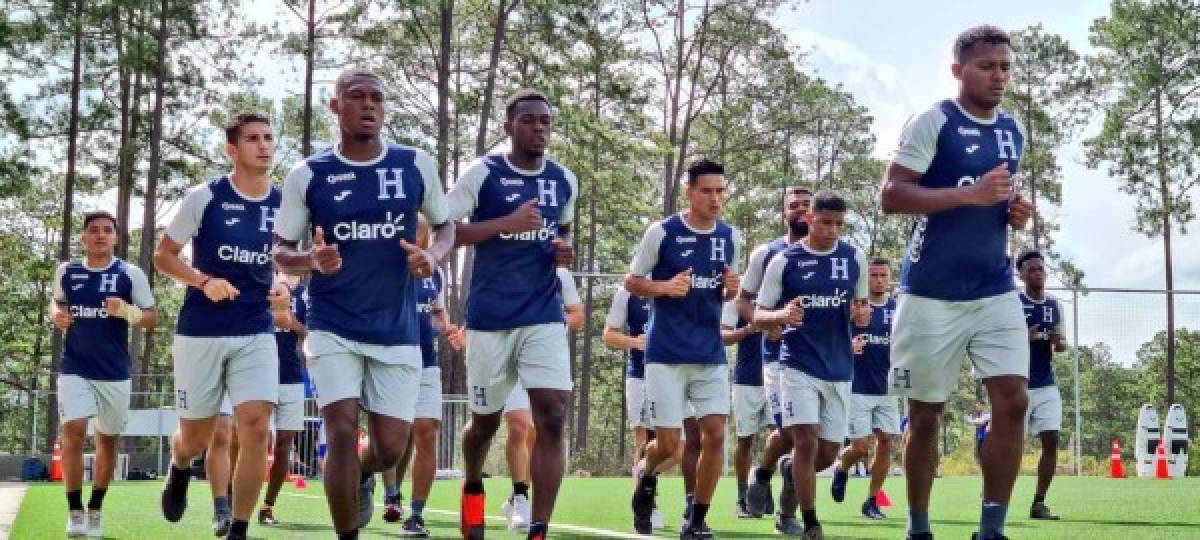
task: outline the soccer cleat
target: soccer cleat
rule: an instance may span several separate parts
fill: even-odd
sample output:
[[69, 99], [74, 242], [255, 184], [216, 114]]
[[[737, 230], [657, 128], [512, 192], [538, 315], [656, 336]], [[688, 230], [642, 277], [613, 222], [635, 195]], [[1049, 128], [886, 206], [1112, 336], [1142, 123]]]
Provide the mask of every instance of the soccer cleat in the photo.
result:
[[462, 537], [466, 540], [483, 540], [485, 531], [485, 494], [481, 493], [475, 494], [468, 494], [464, 492], [461, 496], [460, 503], [460, 526]]
[[663, 515], [658, 508], [653, 508], [651, 516], [651, 525], [653, 530], [662, 530], [666, 529], [665, 519]]
[[275, 525], [279, 523], [277, 519], [273, 515], [273, 507], [269, 506], [263, 506], [258, 513], [258, 521], [260, 525], [269, 526]]
[[182, 517], [187, 507], [187, 489], [190, 478], [190, 471], [185, 469], [178, 469], [171, 464], [161, 493], [160, 502], [161, 508], [164, 518], [171, 522], [178, 522]]
[[1043, 503], [1035, 503], [1031, 506], [1030, 513], [1030, 519], [1047, 520], [1059, 520], [1060, 517], [1051, 513], [1048, 507]]
[[863, 503], [861, 508], [861, 512], [863, 516], [873, 520], [882, 520], [886, 518], [886, 515], [882, 513], [873, 499], [869, 499]]
[[358, 497], [359, 514], [358, 529], [363, 529], [370, 522], [374, 510], [373, 497], [376, 484], [375, 478], [372, 473], [360, 482]]
[[792, 461], [790, 456], [785, 456], [779, 460], [778, 468], [783, 479], [781, 490], [779, 497], [779, 506], [781, 512], [794, 512], [798, 504], [796, 498], [797, 497], [792, 472]]
[[655, 509], [656, 481], [655, 477], [642, 477], [632, 496], [631, 504], [633, 513], [633, 528], [639, 534], [648, 535], [653, 533], [653, 526], [651, 517]]
[[392, 523], [398, 522], [403, 516], [403, 510], [399, 503], [399, 496], [395, 497], [385, 497], [385, 510], [382, 516], [382, 518], [385, 522]]
[[911, 533], [912, 532], [906, 534], [906, 540], [934, 540], [933, 534], [931, 532]]
[[775, 530], [782, 535], [786, 536], [799, 537], [803, 535], [804, 531], [803, 526], [796, 520], [795, 516], [781, 516], [783, 515], [777, 517], [775, 524]]
[[87, 511], [86, 522], [87, 522], [86, 531], [86, 536], [96, 538], [103, 538], [103, 517], [101, 509], [91, 509]]
[[87, 535], [87, 518], [85, 510], [69, 510], [66, 526], [66, 536], [71, 537], [83, 537]]
[[548, 527], [545, 523], [530, 524], [526, 539], [527, 540], [546, 540], [547, 537]]
[[418, 515], [411, 515], [404, 523], [398, 536], [410, 538], [425, 538], [429, 537], [429, 533], [426, 528], [422, 517]]
[[981, 536], [977, 531], [972, 534], [972, 540], [1008, 540], [1008, 537], [1003, 534], [985, 538]]
[[231, 530], [225, 537], [226, 540], [247, 540], [247, 534], [243, 533], [238, 533]]
[[849, 477], [848, 472], [840, 468], [840, 466], [835, 468], [831, 484], [831, 495], [834, 501], [840, 503], [844, 501], [845, 496], [845, 492]]
[[509, 531], [528, 531], [531, 521], [531, 505], [529, 499], [524, 495], [512, 495], [502, 506], [502, 512], [504, 513]]
[[702, 523], [699, 527], [692, 527], [689, 523], [685, 523], [679, 535], [680, 540], [710, 540], [714, 538], [713, 533], [706, 523]]
[[820, 525], [816, 525], [816, 526], [805, 528], [802, 537], [806, 540], [824, 540], [822, 528]]
[[761, 518], [761, 515], [750, 512], [745, 501], [746, 500], [739, 500], [735, 506], [735, 514], [737, 518], [745, 519], [748, 518]]
[[232, 523], [232, 515], [228, 510], [216, 512], [212, 518], [211, 527], [215, 537], [225, 537], [230, 531]]
[[751, 480], [748, 486], [746, 497], [747, 508], [751, 513], [761, 515], [768, 515], [773, 513], [774, 505], [774, 501], [768, 475], [765, 483], [758, 482], [760, 475], [760, 467], [755, 467], [751, 475]]

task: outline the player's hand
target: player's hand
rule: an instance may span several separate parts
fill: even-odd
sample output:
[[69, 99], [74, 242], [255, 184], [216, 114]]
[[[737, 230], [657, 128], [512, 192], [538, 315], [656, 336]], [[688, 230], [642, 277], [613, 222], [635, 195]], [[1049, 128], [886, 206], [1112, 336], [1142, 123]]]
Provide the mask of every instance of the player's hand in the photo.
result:
[[851, 342], [853, 354], [857, 356], [862, 354], [865, 348], [866, 342], [865, 336], [860, 334], [853, 337]]
[[465, 347], [465, 332], [462, 326], [450, 324], [446, 328], [444, 333], [448, 343], [454, 351], [462, 351]]
[[644, 333], [635, 337], [631, 338], [631, 344], [632, 348], [640, 351], [644, 351], [646, 347], [647, 341], [647, 334]]
[[1044, 335], [1037, 326], [1033, 326], [1028, 328], [1028, 338], [1030, 342], [1034, 342], [1039, 341], [1045, 339]]
[[568, 242], [558, 237], [556, 237], [551, 240], [556, 266], [566, 268], [570, 266], [572, 262], [574, 253], [573, 246]]
[[530, 199], [521, 205], [506, 217], [503, 223], [503, 232], [515, 234], [539, 230], [543, 227], [543, 220], [538, 205], [538, 199]]
[[70, 327], [73, 322], [73, 318], [69, 311], [56, 306], [53, 311], [52, 318], [53, 325], [60, 331], [65, 331]]
[[1008, 224], [1015, 230], [1024, 230], [1033, 213], [1033, 208], [1031, 203], [1027, 201], [1018, 193], [1013, 198], [1009, 204], [1007, 220]]
[[310, 256], [312, 260], [312, 267], [322, 274], [328, 275], [337, 272], [340, 268], [342, 263], [337, 244], [330, 245], [325, 243], [322, 227], [316, 226], [313, 236], [313, 247], [310, 252]]
[[679, 273], [669, 280], [661, 283], [663, 296], [667, 296], [675, 298], [682, 298], [686, 296], [690, 290], [692, 269], [689, 268]]
[[225, 300], [234, 300], [241, 292], [226, 280], [221, 278], [215, 278], [211, 277], [206, 280], [201, 290], [209, 300], [215, 302], [219, 302]]
[[1065, 338], [1061, 333], [1056, 332], [1052, 331], [1050, 335], [1050, 339], [1053, 344], [1053, 348], [1054, 352], [1061, 353], [1067, 351], [1067, 346]]
[[431, 277], [438, 263], [436, 259], [427, 251], [401, 238], [399, 241], [400, 246], [407, 254], [407, 264], [409, 272], [419, 279], [423, 279]]
[[1007, 162], [1002, 162], [994, 168], [983, 175], [971, 188], [970, 193], [972, 202], [976, 206], [991, 206], [1008, 200], [1011, 194], [1013, 184]]
[[725, 299], [728, 301], [733, 300], [740, 289], [740, 276], [732, 270], [732, 269], [729, 265], [725, 265], [721, 278]]
[[124, 307], [125, 303], [120, 297], [111, 296], [104, 299], [104, 308], [110, 317], [118, 317]]
[[870, 324], [871, 312], [869, 303], [865, 300], [859, 300], [855, 299], [853, 304], [852, 313], [854, 324], [860, 327], [865, 327]]
[[772, 341], [779, 341], [782, 339], [783, 327], [781, 326], [772, 326], [765, 329], [765, 336], [767, 340]]
[[782, 310], [784, 317], [784, 324], [791, 326], [801, 326], [803, 323], [804, 309], [802, 305], [802, 301], [800, 297], [796, 297], [787, 303]]
[[275, 283], [268, 293], [268, 298], [270, 310], [274, 312], [290, 312], [291, 308], [290, 301], [290, 294], [288, 289], [283, 283]]

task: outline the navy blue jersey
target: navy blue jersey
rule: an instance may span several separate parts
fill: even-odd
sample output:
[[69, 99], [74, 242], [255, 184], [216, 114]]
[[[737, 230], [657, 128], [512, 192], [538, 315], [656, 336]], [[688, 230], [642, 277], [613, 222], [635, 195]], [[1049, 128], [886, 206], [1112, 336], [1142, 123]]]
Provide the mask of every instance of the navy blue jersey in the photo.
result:
[[274, 325], [267, 298], [274, 276], [271, 253], [273, 227], [281, 200], [280, 191], [273, 185], [265, 196], [256, 199], [240, 194], [229, 178], [221, 176], [189, 191], [183, 200], [179, 211], [164, 233], [174, 241], [182, 245], [192, 242], [192, 267], [209, 276], [224, 279], [240, 292], [234, 299], [213, 302], [198, 288], [188, 286], [177, 322], [176, 334], [194, 337], [222, 337], [241, 336], [272, 332]]
[[286, 241], [299, 241], [311, 228], [322, 227], [326, 243], [337, 245], [342, 261], [341, 270], [329, 275], [314, 271], [308, 289], [308, 330], [325, 331], [357, 342], [386, 346], [403, 345], [420, 346], [420, 331], [416, 308], [418, 283], [408, 271], [407, 255], [398, 242], [403, 239], [414, 245], [418, 211], [435, 227], [448, 220], [444, 197], [433, 158], [417, 148], [388, 143], [378, 157], [363, 163], [342, 157], [336, 146], [313, 155], [294, 168], [287, 178], [276, 233]]
[[855, 356], [853, 380], [851, 389], [853, 394], [868, 395], [888, 395], [888, 375], [890, 367], [891, 326], [896, 308], [896, 300], [889, 296], [882, 306], [871, 303], [871, 319], [866, 327], [855, 326], [854, 334], [865, 339], [863, 354]]
[[[303, 383], [305, 366], [303, 358], [299, 350], [298, 336], [289, 328], [283, 328], [275, 327], [275, 335], [279, 358], [279, 384], [298, 384]], [[304, 286], [298, 286], [292, 292], [290, 300], [290, 310], [302, 326], [306, 322], [306, 305], [304, 299]]]
[[825, 381], [851, 381], [853, 373], [851, 338], [851, 311], [853, 299], [867, 297], [866, 263], [862, 252], [849, 244], [839, 241], [830, 251], [822, 253], [812, 252], [802, 241], [795, 244], [773, 259], [768, 267], [757, 299], [759, 306], [768, 309], [777, 309], [794, 298], [801, 297], [804, 311], [803, 325], [784, 327], [780, 360], [784, 366], [798, 370]]
[[460, 177], [448, 197], [452, 219], [467, 218], [470, 224], [505, 217], [530, 200], [537, 200], [544, 227], [536, 231], [517, 234], [505, 233], [475, 245], [475, 258], [466, 305], [466, 324], [468, 328], [487, 331], [504, 330], [538, 324], [564, 322], [563, 305], [551, 241], [557, 237], [559, 226], [571, 224], [577, 189], [575, 174], [553, 160], [545, 158], [541, 171], [518, 170], [504, 155], [488, 155], [473, 163]]
[[688, 226], [679, 213], [650, 226], [638, 248], [631, 270], [632, 274], [658, 281], [668, 280], [687, 269], [691, 269], [691, 288], [684, 298], [660, 297], [653, 299], [647, 333], [646, 362], [668, 364], [722, 364], [726, 362], [725, 350], [720, 337], [720, 318], [723, 301], [722, 275], [726, 267], [733, 267], [738, 259], [740, 236], [734, 228], [718, 220], [711, 231], [697, 231]]
[[1019, 296], [1023, 306], [1027, 327], [1037, 329], [1038, 339], [1030, 341], [1030, 359], [1028, 388], [1037, 388], [1054, 385], [1055, 381], [1053, 367], [1053, 343], [1050, 338], [1051, 331], [1062, 332], [1062, 324], [1063, 320], [1061, 307], [1057, 299], [1048, 296], [1041, 301], [1035, 301], [1023, 292]]
[[[762, 278], [767, 266], [774, 257], [789, 247], [786, 236], [781, 236], [766, 244], [760, 245], [751, 253], [741, 285], [743, 290], [757, 295], [761, 287]], [[765, 332], [762, 336], [762, 363], [773, 363], [779, 361], [781, 341], [767, 339]]]
[[[903, 293], [949, 301], [965, 301], [993, 296], [1014, 290], [1011, 264], [1006, 253], [1008, 236], [1007, 213], [1008, 202], [985, 207], [964, 206], [920, 217], [914, 225], [902, 265], [900, 287]], [[1017, 172], [1024, 145], [1022, 129], [1015, 118], [999, 110], [991, 121], [974, 118], [962, 110], [954, 100], [944, 100], [929, 111], [915, 118], [906, 127], [894, 159], [895, 163], [922, 174], [919, 185], [929, 188], [952, 188], [972, 184], [999, 164], [1006, 163], [1010, 172]]]
[[[626, 335], [637, 338], [645, 333], [650, 313], [650, 304], [640, 297], [631, 294], [626, 290], [622, 288], [617, 290], [614, 294], [606, 320], [606, 325], [624, 331]], [[630, 350], [626, 368], [626, 377], [640, 379], [644, 378], [644, 351], [635, 348]]]
[[146, 277], [141, 269], [115, 257], [110, 264], [100, 269], [90, 269], [81, 261], [65, 262], [58, 267], [53, 284], [53, 297], [72, 317], [72, 323], [66, 331], [61, 359], [61, 374], [80, 376], [91, 380], [114, 381], [130, 379], [129, 325], [125, 319], [109, 315], [105, 308], [105, 298], [116, 297], [133, 306], [148, 308], [154, 305]]
[[420, 326], [422, 362], [424, 368], [436, 367], [440, 366], [438, 355], [435, 347], [438, 331], [433, 324], [433, 310], [442, 308], [441, 296], [444, 285], [444, 274], [439, 266], [431, 277], [421, 280], [418, 286], [416, 307]]
[[[755, 332], [741, 339], [736, 345], [736, 357], [733, 369], [733, 383], [738, 385], [757, 386], [763, 386], [763, 337], [762, 332]], [[724, 305], [722, 315], [722, 326], [732, 329], [744, 328], [750, 322], [737, 315], [736, 302], [730, 301]]]

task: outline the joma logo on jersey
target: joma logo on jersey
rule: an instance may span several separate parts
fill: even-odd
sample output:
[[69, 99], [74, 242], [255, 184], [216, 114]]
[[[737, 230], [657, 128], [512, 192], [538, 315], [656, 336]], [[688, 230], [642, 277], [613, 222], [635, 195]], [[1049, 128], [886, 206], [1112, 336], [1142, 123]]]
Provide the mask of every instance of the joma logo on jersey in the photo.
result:
[[500, 181], [500, 185], [505, 186], [524, 186], [524, 180], [520, 178], [502, 178]]
[[356, 179], [356, 175], [352, 171], [347, 173], [333, 174], [326, 176], [326, 184], [333, 184], [341, 182], [352, 181]]
[[555, 237], [554, 229], [557, 229], [557, 223], [543, 217], [543, 227], [537, 230], [520, 233], [502, 233], [497, 236], [503, 240], [528, 241], [547, 241]]
[[960, 127], [957, 128], [959, 135], [964, 136], [981, 136], [980, 130], [977, 128]]
[[69, 279], [76, 280], [84, 280], [88, 279], [88, 274], [71, 274]]
[[387, 211], [383, 222], [375, 223], [362, 223], [355, 221], [337, 223], [332, 228], [334, 236], [340, 241], [355, 240], [393, 239], [406, 229], [402, 222], [405, 216], [404, 212], [393, 217], [392, 211]]
[[846, 299], [847, 291], [835, 287], [833, 295], [821, 295], [815, 294], [799, 295], [802, 307], [807, 308], [838, 308], [842, 307], [848, 303]]
[[697, 238], [693, 236], [680, 236], [676, 238], [676, 242], [681, 244], [684, 243], [695, 243], [697, 240]]
[[238, 246], [222, 245], [217, 248], [218, 258], [225, 261], [257, 265], [267, 265], [271, 261], [269, 245], [264, 245], [262, 251], [254, 251], [241, 248]]
[[226, 211], [244, 211], [245, 209], [244, 205], [240, 203], [234, 203], [224, 202], [221, 206], [222, 209]]

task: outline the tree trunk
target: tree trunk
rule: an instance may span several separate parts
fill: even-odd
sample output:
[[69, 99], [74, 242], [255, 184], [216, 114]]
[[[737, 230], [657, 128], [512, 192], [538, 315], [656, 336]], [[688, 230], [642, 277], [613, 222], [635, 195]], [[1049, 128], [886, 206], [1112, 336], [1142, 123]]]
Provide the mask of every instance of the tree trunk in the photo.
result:
[[112, 20], [114, 40], [117, 58], [119, 94], [119, 136], [116, 167], [117, 173], [117, 203], [116, 207], [117, 227], [117, 238], [116, 255], [123, 259], [128, 258], [129, 232], [128, 216], [130, 212], [130, 201], [133, 187], [124, 174], [129, 144], [130, 101], [132, 77], [130, 71], [125, 65], [125, 54], [123, 26], [121, 17], [122, 11], [119, 6], [114, 6]]
[[520, 0], [512, 0], [512, 4], [507, 4], [506, 0], [500, 0], [497, 9], [497, 14], [493, 32], [493, 36], [483, 96], [481, 100], [481, 108], [478, 133], [476, 139], [475, 152], [476, 156], [483, 156], [487, 149], [487, 134], [495, 88], [495, 82], [500, 55], [504, 45], [508, 17], [518, 4]]
[[[70, 110], [68, 120], [68, 146], [67, 150], [63, 208], [58, 251], [58, 261], [65, 261], [69, 259], [72, 235], [73, 201], [77, 162], [79, 128], [79, 108], [82, 74], [83, 0], [76, 0], [73, 7], [73, 34], [72, 77], [70, 91]], [[52, 338], [51, 367], [51, 383], [61, 368], [61, 357], [63, 346], [63, 332], [55, 331]], [[46, 434], [57, 433], [58, 421], [58, 408], [56, 396], [50, 393], [47, 406], [46, 425]], [[51, 437], [46, 437], [46, 452], [52, 447]]]
[[[155, 238], [157, 189], [161, 168], [162, 152], [163, 113], [165, 93], [165, 82], [168, 77], [168, 71], [166, 63], [166, 52], [168, 44], [168, 0], [160, 0], [160, 7], [157, 42], [157, 56], [155, 84], [155, 104], [152, 119], [152, 129], [150, 143], [150, 156], [145, 194], [142, 230], [140, 241], [139, 264], [143, 269], [152, 290], [155, 274], [151, 259]], [[146, 332], [141, 364], [147, 367], [152, 365], [154, 349], [154, 332]]]
[[1175, 355], [1176, 351], [1175, 332], [1175, 320], [1172, 251], [1172, 224], [1173, 202], [1170, 190], [1170, 181], [1167, 165], [1167, 150], [1165, 146], [1165, 128], [1163, 114], [1163, 96], [1161, 91], [1155, 95], [1155, 106], [1157, 169], [1162, 206], [1164, 259], [1167, 313], [1166, 358], [1165, 380], [1167, 401], [1164, 405], [1168, 407], [1175, 402]]
[[316, 0], [308, 0], [308, 16], [306, 22], [305, 78], [303, 117], [302, 152], [305, 157], [312, 155], [312, 112], [313, 80], [315, 64], [316, 25], [315, 6]]

